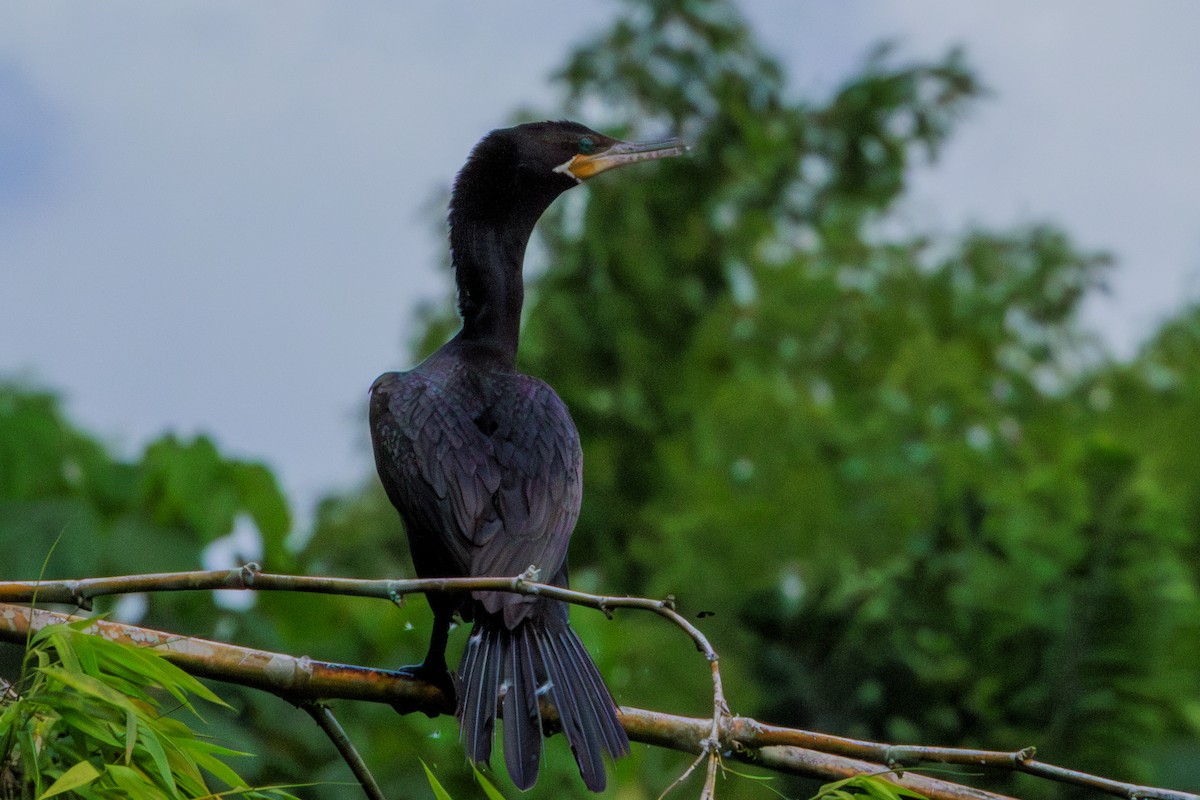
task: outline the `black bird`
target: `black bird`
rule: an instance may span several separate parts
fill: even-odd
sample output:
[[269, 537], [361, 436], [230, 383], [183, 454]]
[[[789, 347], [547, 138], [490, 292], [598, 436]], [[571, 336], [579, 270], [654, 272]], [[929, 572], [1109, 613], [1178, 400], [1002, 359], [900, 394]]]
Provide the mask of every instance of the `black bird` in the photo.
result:
[[[578, 432], [563, 402], [546, 383], [515, 370], [523, 295], [522, 262], [535, 222], [560, 193], [612, 167], [683, 153], [678, 139], [639, 144], [617, 141], [571, 121], [526, 124], [491, 132], [477, 144], [454, 182], [449, 216], [450, 242], [463, 327], [452, 339], [411, 371], [384, 373], [371, 388], [370, 421], [376, 463], [383, 486], [404, 521], [416, 573], [422, 577], [515, 576], [534, 565], [551, 584], [567, 587], [567, 548], [581, 502], [582, 456]], [[603, 754], [616, 758], [630, 749], [612, 698], [583, 645], [569, 626], [567, 606], [559, 601], [501, 592], [474, 592], [466, 596], [429, 595], [435, 622], [425, 662], [409, 670], [456, 692], [462, 742], [471, 761], [486, 762], [491, 754], [498, 704], [503, 714], [505, 762], [513, 782], [523, 790], [535, 784], [541, 757], [542, 726], [537, 699], [544, 694], [553, 702], [586, 786], [596, 792], [606, 787]], [[455, 613], [474, 624], [455, 682], [450, 681], [445, 659], [448, 630]]]

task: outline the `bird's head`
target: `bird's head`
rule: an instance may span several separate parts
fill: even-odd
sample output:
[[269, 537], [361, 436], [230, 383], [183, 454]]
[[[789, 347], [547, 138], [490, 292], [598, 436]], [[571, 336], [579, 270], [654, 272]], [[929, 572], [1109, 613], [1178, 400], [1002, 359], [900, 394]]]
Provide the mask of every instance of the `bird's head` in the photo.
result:
[[491, 210], [525, 206], [537, 216], [558, 194], [602, 172], [632, 163], [683, 154], [687, 149], [680, 140], [674, 138], [641, 143], [626, 142], [606, 136], [576, 122], [547, 120], [492, 131], [477, 144], [455, 182], [454, 201], [455, 206], [470, 205], [472, 215], [482, 218]]

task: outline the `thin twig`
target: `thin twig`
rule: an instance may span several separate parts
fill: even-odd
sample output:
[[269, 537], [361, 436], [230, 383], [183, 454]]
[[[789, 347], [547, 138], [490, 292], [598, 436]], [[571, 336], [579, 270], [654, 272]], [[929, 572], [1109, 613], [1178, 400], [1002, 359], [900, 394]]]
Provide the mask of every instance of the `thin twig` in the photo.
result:
[[722, 734], [727, 728], [726, 724], [732, 715], [724, 699], [723, 687], [717, 660], [711, 661], [715, 706], [712, 726], [709, 738], [705, 743], [708, 754], [708, 762], [705, 782], [701, 795], [701, 800], [711, 800], [715, 797], [717, 772], [720, 765], [721, 753], [723, 747]]
[[313, 701], [299, 702], [299, 707], [311, 716], [327, 735], [343, 758], [359, 782], [369, 800], [386, 800], [385, 796], [375, 780], [369, 769], [329, 707], [321, 702]]
[[713, 746], [708, 755], [708, 759], [706, 779], [700, 796], [701, 800], [714, 800], [716, 792], [716, 782], [718, 767], [720, 764], [720, 752]]
[[503, 591], [544, 597], [600, 610], [608, 615], [614, 608], [634, 608], [654, 612], [671, 620], [689, 635], [709, 661], [716, 660], [717, 656], [704, 634], [673, 609], [673, 601], [632, 597], [595, 595], [538, 582], [532, 578], [533, 571], [514, 577], [441, 578], [397, 580], [344, 578], [287, 575], [264, 572], [254, 563], [239, 569], [132, 575], [68, 580], [0, 582], [0, 602], [30, 602], [36, 593], [41, 602], [71, 604], [90, 611], [92, 599], [99, 596], [149, 592], [211, 590], [276, 590], [388, 599], [415, 593], [447, 593], [477, 591]]
[[677, 778], [661, 792], [656, 800], [663, 800], [672, 792], [686, 782], [700, 764], [708, 757], [708, 753], [703, 750]]

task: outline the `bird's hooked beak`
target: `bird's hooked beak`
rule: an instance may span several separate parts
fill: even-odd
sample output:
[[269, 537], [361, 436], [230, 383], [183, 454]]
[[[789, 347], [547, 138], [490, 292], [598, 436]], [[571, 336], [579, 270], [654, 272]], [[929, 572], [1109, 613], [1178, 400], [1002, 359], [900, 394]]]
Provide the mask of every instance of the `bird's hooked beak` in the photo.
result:
[[587, 155], [579, 153], [553, 170], [569, 175], [579, 182], [611, 169], [629, 164], [656, 159], [681, 155], [687, 152], [687, 146], [678, 137], [641, 143], [619, 141], [604, 151]]

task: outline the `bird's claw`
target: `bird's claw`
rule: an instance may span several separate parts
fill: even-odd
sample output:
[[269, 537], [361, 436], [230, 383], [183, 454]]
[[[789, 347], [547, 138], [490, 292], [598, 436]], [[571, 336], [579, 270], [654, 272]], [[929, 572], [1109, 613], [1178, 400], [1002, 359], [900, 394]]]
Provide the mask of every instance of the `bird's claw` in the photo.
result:
[[[434, 686], [439, 690], [445, 699], [446, 706], [453, 711], [457, 705], [457, 689], [454, 677], [444, 665], [433, 666], [422, 664], [404, 666], [394, 669], [394, 673]], [[430, 713], [431, 717], [436, 715]]]

